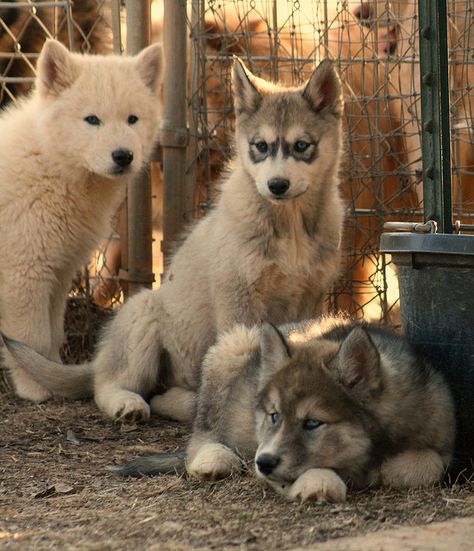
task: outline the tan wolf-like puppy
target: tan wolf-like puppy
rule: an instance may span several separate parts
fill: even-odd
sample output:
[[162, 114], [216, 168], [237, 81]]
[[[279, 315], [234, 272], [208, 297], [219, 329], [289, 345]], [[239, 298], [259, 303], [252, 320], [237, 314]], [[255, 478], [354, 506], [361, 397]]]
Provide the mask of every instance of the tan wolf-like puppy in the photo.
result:
[[[57, 41], [47, 40], [38, 59], [36, 87], [32, 94], [6, 110], [0, 117], [0, 224], [2, 243], [0, 250], [0, 328], [5, 334], [28, 344], [48, 358], [58, 361], [64, 335], [63, 320], [66, 299], [75, 273], [102, 239], [108, 236], [110, 219], [123, 199], [126, 186], [148, 159], [154, 146], [158, 120], [158, 90], [162, 69], [161, 45], [154, 45], [132, 58], [72, 54]], [[20, 397], [41, 402], [51, 395], [50, 390], [30, 377], [6, 351], [2, 356], [9, 370], [17, 393]]]
[[380, 484], [400, 488], [422, 487], [434, 484], [441, 479], [451, 459], [455, 432], [454, 410], [451, 395], [444, 378], [437, 372], [400, 337], [378, 326], [353, 322], [340, 318], [329, 318], [276, 328], [266, 323], [261, 329], [238, 326], [219, 337], [204, 359], [196, 420], [186, 454], [168, 454], [145, 457], [113, 470], [125, 475], [152, 474], [186, 469], [190, 475], [206, 481], [223, 478], [240, 469], [245, 461], [254, 459], [256, 475], [290, 499], [344, 501], [348, 484], [358, 488]]
[[330, 61], [323, 61], [315, 70], [308, 82], [300, 87], [288, 88], [269, 83], [254, 76], [237, 59], [233, 73], [236, 119], [236, 157], [229, 167], [214, 208], [193, 226], [172, 261], [159, 291], [143, 291], [128, 301], [105, 331], [92, 364], [65, 367], [45, 360], [24, 347], [10, 344], [16, 359], [39, 381], [56, 394], [71, 397], [94, 395], [99, 408], [110, 417], [141, 420], [149, 418], [150, 407], [146, 399], [156, 393], [157, 382], [164, 384], [168, 391], [151, 399], [151, 408], [158, 413], [164, 412], [179, 420], [193, 419], [195, 409], [195, 395], [200, 377], [200, 367], [204, 355], [219, 333], [239, 324], [252, 325], [267, 319], [276, 324], [314, 317], [322, 312], [326, 294], [339, 270], [343, 206], [338, 190], [342, 134], [341, 125], [342, 103], [340, 81]]

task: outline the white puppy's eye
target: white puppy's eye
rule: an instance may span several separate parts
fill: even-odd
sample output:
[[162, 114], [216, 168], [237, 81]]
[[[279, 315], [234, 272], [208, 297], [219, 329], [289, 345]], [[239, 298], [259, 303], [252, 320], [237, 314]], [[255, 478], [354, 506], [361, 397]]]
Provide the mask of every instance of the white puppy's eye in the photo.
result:
[[302, 424], [302, 428], [307, 431], [311, 431], [314, 430], [323, 424], [321, 421], [314, 419], [305, 419]]
[[98, 126], [101, 124], [101, 120], [95, 115], [89, 115], [85, 117], [84, 116], [84, 121], [89, 124], [94, 126]]
[[270, 417], [272, 424], [276, 424], [279, 418], [279, 413], [277, 412], [272, 412], [270, 415]]
[[129, 115], [128, 119], [127, 121], [129, 125], [134, 125], [137, 121], [138, 123], [139, 118], [135, 115]]

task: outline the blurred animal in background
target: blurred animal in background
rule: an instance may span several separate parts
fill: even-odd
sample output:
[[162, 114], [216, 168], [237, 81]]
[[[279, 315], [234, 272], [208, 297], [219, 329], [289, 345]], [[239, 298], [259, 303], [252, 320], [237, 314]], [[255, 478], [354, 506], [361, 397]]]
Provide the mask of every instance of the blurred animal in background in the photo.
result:
[[[369, 0], [361, 4], [358, 15], [362, 24], [377, 31], [379, 45], [389, 45], [378, 49], [382, 57], [389, 55], [386, 62], [393, 80], [397, 82], [402, 101], [398, 103], [398, 116], [406, 145], [407, 163], [404, 172], [416, 187], [420, 204], [423, 196], [422, 181], [421, 130], [421, 94], [419, 54], [419, 20], [416, 0], [392, 0], [388, 2], [381, 0]], [[451, 95], [451, 104], [450, 109], [452, 145], [451, 151], [453, 207], [454, 218], [471, 225], [474, 212], [474, 136], [472, 131], [474, 111], [474, 95], [471, 84], [474, 79], [474, 66], [469, 58], [474, 46], [474, 25], [472, 16], [474, 5], [473, 0], [458, 0], [448, 5], [449, 81]], [[405, 60], [400, 64], [400, 58]]]
[[[0, 219], [2, 238], [0, 254], [0, 328], [6, 334], [29, 344], [48, 357], [57, 360], [64, 339], [63, 320], [66, 298], [76, 271], [110, 230], [110, 220], [123, 199], [126, 185], [148, 161], [155, 142], [158, 123], [157, 95], [161, 77], [162, 54], [160, 45], [150, 46], [134, 58], [72, 54], [56, 40], [47, 40], [38, 61], [36, 86], [32, 94], [9, 107], [0, 117]], [[37, 402], [48, 398], [51, 393], [27, 374], [4, 350], [3, 359], [9, 369], [17, 395]]]
[[123, 475], [134, 476], [187, 471], [190, 476], [202, 480], [219, 480], [241, 470], [247, 462], [253, 462], [257, 477], [291, 500], [345, 501], [347, 485], [357, 488], [380, 485], [402, 488], [426, 487], [439, 482], [445, 473], [452, 456], [455, 431], [454, 407], [448, 385], [440, 374], [402, 338], [377, 325], [352, 322], [342, 317], [285, 325], [277, 328], [268, 324], [252, 328], [238, 326], [221, 335], [204, 357], [196, 418], [186, 454], [181, 452], [144, 457], [111, 469]]
[[[126, 301], [104, 333], [92, 364], [64, 366], [48, 360], [21, 343], [8, 343], [9, 350], [34, 379], [58, 396], [77, 397], [94, 395], [97, 405], [108, 417], [126, 420], [147, 420], [151, 411], [159, 414], [172, 408], [177, 420], [193, 419], [202, 358], [219, 333], [238, 323], [250, 325], [267, 320], [280, 323], [313, 317], [324, 311], [326, 295], [339, 271], [343, 207], [338, 188], [338, 175], [342, 141], [342, 109], [341, 83], [330, 61], [324, 60], [315, 70], [305, 85], [287, 88], [253, 76], [240, 61], [235, 61], [233, 73], [237, 155], [227, 168], [214, 207], [192, 227], [171, 261], [160, 290], [145, 290]], [[158, 385], [164, 387], [165, 393], [157, 394]]]

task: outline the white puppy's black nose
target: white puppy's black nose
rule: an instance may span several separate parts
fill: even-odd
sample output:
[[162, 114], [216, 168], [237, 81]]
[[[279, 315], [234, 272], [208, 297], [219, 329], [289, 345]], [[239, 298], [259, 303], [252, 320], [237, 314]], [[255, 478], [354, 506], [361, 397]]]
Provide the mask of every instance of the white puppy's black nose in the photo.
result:
[[276, 196], [281, 196], [289, 189], [290, 183], [288, 179], [280, 178], [273, 178], [268, 181], [268, 187], [272, 194]]
[[261, 455], [256, 458], [255, 462], [259, 471], [266, 476], [272, 473], [275, 468], [280, 464], [280, 457], [266, 453]]
[[133, 159], [133, 152], [129, 150], [125, 149], [117, 149], [112, 152], [112, 158], [115, 164], [122, 168], [124, 168], [128, 166], [132, 163]]

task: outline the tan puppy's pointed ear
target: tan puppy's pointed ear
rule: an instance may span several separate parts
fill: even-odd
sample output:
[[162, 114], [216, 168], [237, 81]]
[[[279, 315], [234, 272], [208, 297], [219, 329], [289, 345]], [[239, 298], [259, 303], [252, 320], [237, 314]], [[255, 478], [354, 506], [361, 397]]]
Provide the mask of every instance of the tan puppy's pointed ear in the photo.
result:
[[244, 112], [249, 113], [254, 113], [258, 108], [262, 99], [263, 98], [253, 82], [254, 78], [255, 78], [245, 65], [242, 60], [235, 56], [234, 55], [233, 78], [234, 105], [236, 114], [238, 115]]
[[60, 42], [49, 38], [45, 43], [38, 59], [37, 68], [37, 87], [41, 96], [45, 97], [52, 96], [57, 96], [73, 84], [80, 74], [80, 64], [77, 58], [72, 55]]
[[161, 44], [157, 43], [149, 46], [144, 49], [134, 58], [136, 66], [142, 80], [153, 92], [157, 92], [161, 83], [163, 72], [163, 51]]
[[310, 104], [313, 110], [320, 112], [331, 112], [339, 116], [342, 114], [343, 105], [342, 94], [342, 89], [340, 79], [334, 68], [333, 63], [327, 59], [322, 61], [314, 71], [303, 91], [303, 96]]

